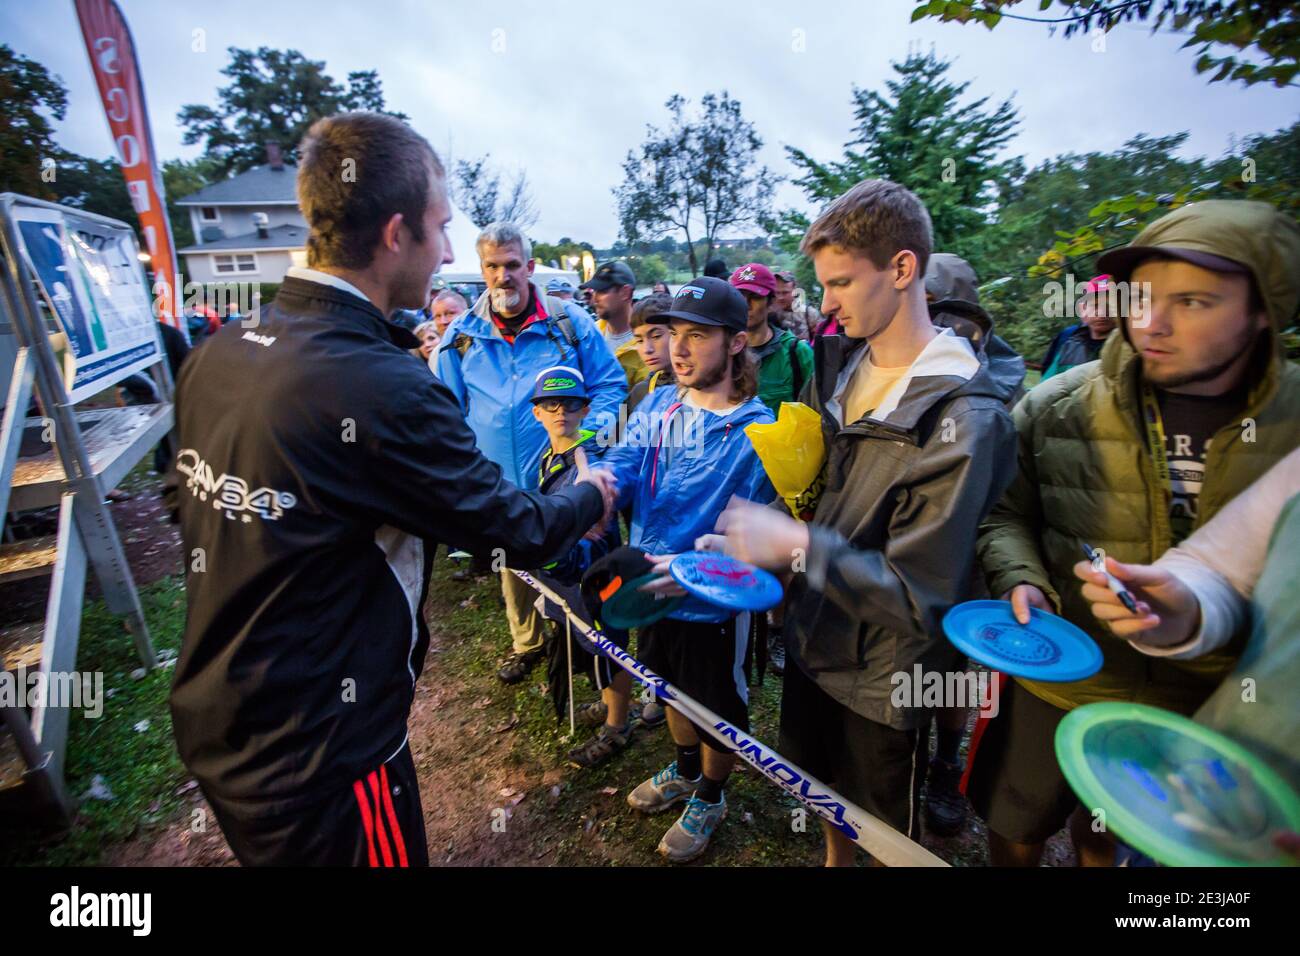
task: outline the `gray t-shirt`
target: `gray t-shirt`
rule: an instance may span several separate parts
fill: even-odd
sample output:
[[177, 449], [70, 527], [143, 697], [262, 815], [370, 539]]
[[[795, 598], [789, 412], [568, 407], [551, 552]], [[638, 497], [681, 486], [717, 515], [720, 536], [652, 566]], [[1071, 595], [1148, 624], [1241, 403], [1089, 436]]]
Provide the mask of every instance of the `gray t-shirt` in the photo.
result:
[[603, 336], [612, 354], [616, 354], [619, 349], [629, 342], [633, 340], [634, 334], [630, 327], [626, 332], [619, 334], [611, 333], [608, 326], [606, 326]]

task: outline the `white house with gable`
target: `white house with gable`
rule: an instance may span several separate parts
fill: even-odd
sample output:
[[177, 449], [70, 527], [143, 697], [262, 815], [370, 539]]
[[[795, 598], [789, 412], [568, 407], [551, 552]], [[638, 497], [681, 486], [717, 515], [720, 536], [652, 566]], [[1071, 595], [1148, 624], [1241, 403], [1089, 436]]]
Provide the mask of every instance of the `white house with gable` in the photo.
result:
[[292, 265], [306, 265], [306, 223], [298, 208], [295, 190], [296, 168], [282, 161], [279, 146], [268, 144], [268, 162], [173, 202], [188, 209], [197, 243], [179, 250], [185, 280], [202, 283], [238, 281], [279, 283]]

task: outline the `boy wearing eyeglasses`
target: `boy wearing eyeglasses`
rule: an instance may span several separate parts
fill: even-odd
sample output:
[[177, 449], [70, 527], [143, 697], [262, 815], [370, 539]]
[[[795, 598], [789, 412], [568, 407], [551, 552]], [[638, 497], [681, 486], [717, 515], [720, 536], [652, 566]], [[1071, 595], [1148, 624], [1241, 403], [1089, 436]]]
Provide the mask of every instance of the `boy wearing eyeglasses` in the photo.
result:
[[[546, 431], [549, 441], [540, 458], [538, 484], [542, 494], [553, 494], [577, 480], [579, 455], [598, 458], [603, 449], [592, 439], [599, 433], [581, 426], [589, 412], [590, 400], [582, 373], [573, 367], [556, 366], [543, 370], [537, 377], [532, 398], [533, 414]], [[579, 767], [596, 767], [628, 746], [633, 722], [630, 713], [631, 676], [596, 653], [593, 674], [595, 684], [601, 691], [602, 699], [579, 707], [576, 714], [579, 724], [600, 728], [591, 740], [569, 753], [569, 761]], [[590, 565], [621, 544], [616, 520], [597, 541], [582, 539], [568, 553], [542, 569], [543, 576], [563, 586], [562, 590], [573, 591]], [[617, 643], [626, 643], [627, 633], [606, 628], [605, 633]], [[571, 602], [574, 609], [582, 609], [582, 600]], [[559, 611], [548, 603], [547, 612]]]

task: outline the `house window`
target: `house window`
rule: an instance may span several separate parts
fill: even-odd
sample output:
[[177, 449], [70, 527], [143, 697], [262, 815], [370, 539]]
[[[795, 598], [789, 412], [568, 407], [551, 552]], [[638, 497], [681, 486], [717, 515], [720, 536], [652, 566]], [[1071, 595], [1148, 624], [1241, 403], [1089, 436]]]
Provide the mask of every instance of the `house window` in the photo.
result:
[[213, 255], [213, 267], [216, 274], [224, 275], [240, 273], [254, 273], [258, 272], [256, 256], [252, 254], [236, 254], [232, 255]]
[[201, 207], [200, 212], [200, 218], [202, 223], [213, 223], [220, 222], [220, 216], [216, 207]]

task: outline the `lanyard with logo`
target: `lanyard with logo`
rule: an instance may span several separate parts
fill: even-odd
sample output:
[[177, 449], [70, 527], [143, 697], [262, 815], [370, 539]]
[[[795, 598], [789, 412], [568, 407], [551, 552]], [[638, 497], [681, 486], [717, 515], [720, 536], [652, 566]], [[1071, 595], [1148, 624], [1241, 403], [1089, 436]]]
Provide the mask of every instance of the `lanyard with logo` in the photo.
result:
[[1141, 394], [1143, 418], [1148, 443], [1160, 482], [1167, 501], [1172, 494], [1171, 480], [1166, 451], [1165, 436], [1159, 405], [1153, 389], [1144, 381], [1141, 386]]

